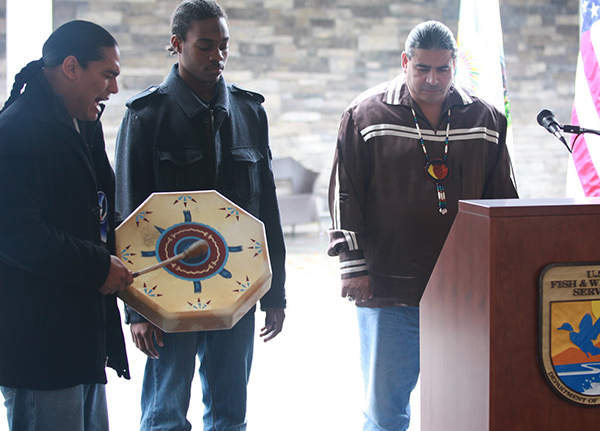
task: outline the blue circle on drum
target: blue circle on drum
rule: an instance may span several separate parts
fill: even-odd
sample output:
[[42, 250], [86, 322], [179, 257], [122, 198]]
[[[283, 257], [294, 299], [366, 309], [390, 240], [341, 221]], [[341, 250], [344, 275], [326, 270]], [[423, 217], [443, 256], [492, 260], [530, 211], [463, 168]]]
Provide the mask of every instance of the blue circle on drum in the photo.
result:
[[[175, 245], [174, 250], [177, 255], [184, 252], [193, 244], [198, 241], [198, 237], [187, 237], [179, 240]], [[209, 260], [211, 254], [211, 250], [209, 246], [207, 253], [199, 256], [194, 257], [190, 259], [182, 259], [180, 262], [184, 263], [189, 266], [198, 266], [203, 264]]]

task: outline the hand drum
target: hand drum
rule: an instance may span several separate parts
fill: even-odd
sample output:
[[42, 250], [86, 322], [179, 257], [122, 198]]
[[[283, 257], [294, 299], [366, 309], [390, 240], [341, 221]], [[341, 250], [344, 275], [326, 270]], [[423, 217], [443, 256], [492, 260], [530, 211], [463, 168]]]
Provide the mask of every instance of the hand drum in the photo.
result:
[[164, 261], [183, 252], [192, 244], [203, 239], [208, 245], [208, 251], [200, 256], [168, 264], [162, 268], [141, 275], [119, 295], [122, 300], [148, 320], [166, 332], [177, 332], [230, 329], [245, 315], [270, 288], [272, 275], [263, 223], [215, 191], [184, 192], [182, 193], [154, 193], [133, 212], [116, 230], [117, 254], [129, 269], [135, 272]]

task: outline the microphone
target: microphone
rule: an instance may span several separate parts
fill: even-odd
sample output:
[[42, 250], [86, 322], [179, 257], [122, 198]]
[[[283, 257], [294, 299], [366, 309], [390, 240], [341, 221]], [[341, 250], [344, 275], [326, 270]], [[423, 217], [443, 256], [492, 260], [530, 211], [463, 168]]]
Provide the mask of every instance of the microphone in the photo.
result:
[[562, 132], [562, 127], [555, 118], [553, 113], [549, 109], [544, 109], [538, 114], [537, 118], [537, 122], [543, 127], [547, 130], [563, 143], [567, 148], [569, 148], [567, 143]]

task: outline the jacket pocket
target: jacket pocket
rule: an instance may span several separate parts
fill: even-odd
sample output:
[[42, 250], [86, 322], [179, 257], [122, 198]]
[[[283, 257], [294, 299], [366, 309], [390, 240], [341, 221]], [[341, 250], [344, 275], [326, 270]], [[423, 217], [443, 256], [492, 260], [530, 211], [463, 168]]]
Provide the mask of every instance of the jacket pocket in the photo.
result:
[[240, 198], [248, 202], [255, 200], [261, 194], [261, 184], [260, 160], [264, 158], [258, 149], [251, 147], [238, 147], [230, 149], [234, 162], [234, 170], [236, 194]]
[[203, 157], [201, 149], [197, 148], [190, 147], [168, 150], [158, 150], [159, 166], [159, 185], [160, 191], [175, 191], [194, 190], [201, 189], [203, 184], [202, 177], [202, 161]]

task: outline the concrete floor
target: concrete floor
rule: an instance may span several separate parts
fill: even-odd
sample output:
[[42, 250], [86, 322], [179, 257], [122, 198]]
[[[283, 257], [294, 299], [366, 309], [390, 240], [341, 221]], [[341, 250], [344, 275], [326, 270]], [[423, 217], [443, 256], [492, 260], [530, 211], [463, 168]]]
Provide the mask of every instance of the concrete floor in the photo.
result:
[[[287, 286], [288, 306], [284, 330], [277, 338], [266, 344], [257, 338], [249, 391], [248, 412], [248, 431], [361, 431], [362, 381], [359, 362], [355, 306], [339, 297], [339, 276], [337, 259], [326, 256], [327, 239], [324, 232], [318, 233], [315, 226], [308, 226], [303, 230], [298, 227], [296, 235], [287, 235], [288, 256], [287, 263]], [[125, 328], [132, 380], [118, 379], [113, 370], [108, 370], [109, 381], [107, 391], [111, 431], [133, 431], [138, 429], [140, 413], [139, 400], [145, 356], [134, 347]], [[202, 407], [200, 385], [195, 381], [188, 418], [195, 430], [202, 430]], [[419, 388], [412, 396], [413, 419], [409, 431], [418, 431], [420, 427]], [[264, 321], [264, 313], [257, 312], [257, 334]], [[0, 420], [0, 431], [8, 431], [5, 420]]]

